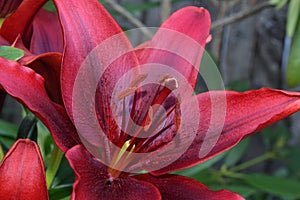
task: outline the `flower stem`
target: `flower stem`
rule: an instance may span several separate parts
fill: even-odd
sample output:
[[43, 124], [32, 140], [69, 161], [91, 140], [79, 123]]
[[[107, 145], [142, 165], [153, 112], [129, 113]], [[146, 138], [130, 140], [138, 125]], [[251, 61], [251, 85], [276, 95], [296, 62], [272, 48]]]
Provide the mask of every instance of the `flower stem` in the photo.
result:
[[48, 167], [46, 171], [46, 181], [48, 189], [50, 188], [54, 179], [61, 162], [63, 156], [63, 152], [55, 145], [50, 160]]
[[250, 167], [255, 165], [261, 162], [265, 161], [269, 159], [275, 158], [276, 156], [274, 152], [268, 152], [264, 154], [251, 160], [250, 160], [239, 165], [238, 165], [230, 170], [232, 172], [237, 172]]
[[1, 144], [0, 145], [0, 164], [2, 160], [4, 158], [4, 154]]

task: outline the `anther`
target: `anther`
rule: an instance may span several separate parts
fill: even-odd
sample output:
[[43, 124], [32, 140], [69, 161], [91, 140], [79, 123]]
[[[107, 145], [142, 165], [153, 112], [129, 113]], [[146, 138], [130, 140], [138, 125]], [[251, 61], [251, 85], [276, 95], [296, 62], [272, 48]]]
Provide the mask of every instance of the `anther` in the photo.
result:
[[136, 77], [138, 78], [136, 78], [132, 81], [131, 82], [129, 86], [130, 87], [136, 87], [141, 83], [147, 78], [148, 74], [141, 74]]
[[178, 88], [178, 81], [174, 78], [167, 78], [166, 80], [165, 78], [164, 84], [165, 82], [165, 86], [169, 88], [170, 90], [174, 90]]
[[174, 123], [176, 132], [178, 132], [181, 126], [181, 118], [180, 107], [181, 99], [179, 95], [176, 99], [175, 106], [175, 112]]
[[158, 83], [162, 84], [163, 83], [164, 83], [166, 79], [170, 78], [172, 77], [168, 74], [164, 74], [166, 75], [161, 76], [158, 81]]
[[128, 88], [119, 93], [118, 98], [117, 96], [118, 100], [121, 100], [126, 97], [132, 94], [134, 94], [137, 88], [135, 87], [128, 87]]

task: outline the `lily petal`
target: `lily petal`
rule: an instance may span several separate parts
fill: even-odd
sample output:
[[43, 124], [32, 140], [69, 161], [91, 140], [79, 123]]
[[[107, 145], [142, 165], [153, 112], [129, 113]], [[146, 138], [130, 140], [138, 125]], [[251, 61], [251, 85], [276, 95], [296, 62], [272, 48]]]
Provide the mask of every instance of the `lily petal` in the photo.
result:
[[[96, 0], [79, 1], [69, 0], [54, 0], [58, 11], [60, 20], [63, 28], [65, 45], [64, 52], [64, 56], [62, 70], [62, 87], [63, 99], [68, 113], [73, 120], [72, 102], [72, 98], [74, 83], [79, 70], [85, 59], [91, 52], [95, 48], [98, 46], [104, 41], [117, 34], [120, 34], [110, 43], [104, 44], [98, 52], [97, 51], [93, 61], [98, 63], [94, 64], [97, 69], [97, 73], [102, 70], [105, 70], [106, 65], [118, 58], [118, 56], [131, 50], [132, 48], [126, 36], [118, 25], [100, 3]], [[123, 74], [132, 67], [137, 66], [137, 61], [133, 54], [132, 54], [123, 59], [119, 59], [110, 70], [103, 78], [105, 80], [101, 86], [102, 86], [103, 95], [110, 95], [113, 89], [112, 85], [116, 83]], [[88, 77], [87, 81], [94, 78], [95, 77]], [[107, 101], [106, 96], [103, 96], [104, 101]], [[97, 76], [97, 81], [99, 80]]]
[[42, 199], [44, 200], [49, 199], [46, 184], [44, 168], [41, 155], [37, 144], [27, 139], [20, 139], [14, 144], [4, 158], [0, 167], [0, 183], [1, 187], [0, 192], [0, 199], [22, 199], [26, 200], [37, 199]]
[[48, 128], [57, 144], [64, 151], [69, 148], [80, 142], [75, 128], [68, 117], [67, 113], [63, 107], [51, 101], [48, 96], [45, 89], [44, 85], [45, 83], [43, 78], [28, 67], [22, 66], [19, 63], [0, 58], [0, 73], [6, 76], [0, 76], [0, 86], [9, 94], [17, 99], [33, 112]]
[[146, 199], [145, 200], [161, 199], [158, 189], [151, 184], [146, 182], [135, 179], [127, 176], [123, 177], [119, 177], [111, 181], [107, 171], [107, 167], [99, 161], [91, 156], [82, 146], [78, 145], [67, 151], [66, 156], [71, 166], [74, 170], [76, 175], [76, 181], [73, 186], [73, 191], [71, 199], [84, 199], [95, 200], [101, 199], [122, 200]]
[[195, 87], [202, 54], [209, 35], [211, 21], [209, 12], [203, 8], [192, 7], [190, 6], [179, 10], [169, 17], [161, 26], [151, 41], [138, 47], [137, 48], [137, 53], [140, 63], [140, 64], [157, 63], [171, 67], [181, 73], [189, 82], [193, 88]]
[[[199, 102], [200, 116], [200, 122], [198, 132], [192, 144], [189, 148], [178, 160], [166, 167], [152, 173], [155, 175], [161, 175], [173, 171], [186, 168], [205, 161], [215, 156], [220, 153], [225, 151], [234, 146], [242, 139], [261, 130], [266, 127], [300, 110], [300, 93], [296, 92], [291, 92], [261, 88], [263, 89], [249, 91], [241, 93], [232, 91], [215, 91], [199, 94], [197, 97]], [[226, 110], [225, 121], [221, 120], [217, 120], [219, 107], [225, 103]], [[214, 102], [219, 106], [214, 107], [212, 105], [212, 96]], [[209, 149], [204, 155], [199, 152]], [[215, 143], [211, 143], [208, 141], [215, 141]], [[226, 97], [226, 102], [224, 102], [224, 97]], [[214, 112], [215, 116], [210, 114]]]
[[[23, 0], [23, 1], [15, 13], [5, 20], [0, 30], [0, 35], [2, 35], [5, 39], [11, 43], [13, 43], [17, 38], [19, 34], [23, 35], [28, 28], [33, 19], [36, 14], [40, 9], [47, 1], [48, 0]], [[29, 41], [25, 39], [25, 44], [30, 42]]]
[[136, 179], [149, 182], [156, 186], [159, 190], [162, 196], [162, 199], [167, 200], [190, 200], [194, 199], [201, 200], [228, 200], [243, 200], [244, 198], [235, 193], [226, 190], [214, 191], [211, 190], [206, 186], [194, 180], [187, 177], [176, 175], [166, 175], [158, 177], [155, 177], [148, 174], [144, 174], [142, 175], [134, 176]]
[[62, 52], [63, 50], [63, 37], [61, 28], [58, 17], [54, 13], [41, 9], [34, 18], [32, 22], [32, 27], [30, 41], [30, 48], [29, 46], [30, 51], [34, 54], [41, 54], [49, 52]]

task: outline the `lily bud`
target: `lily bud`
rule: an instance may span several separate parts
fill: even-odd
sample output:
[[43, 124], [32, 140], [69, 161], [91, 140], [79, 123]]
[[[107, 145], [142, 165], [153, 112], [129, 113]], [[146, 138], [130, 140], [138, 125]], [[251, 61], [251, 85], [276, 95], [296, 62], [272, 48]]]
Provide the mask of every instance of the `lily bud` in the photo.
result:
[[22, 2], [24, 0], [0, 0], [0, 18], [4, 18], [7, 17], [15, 11], [19, 6]]

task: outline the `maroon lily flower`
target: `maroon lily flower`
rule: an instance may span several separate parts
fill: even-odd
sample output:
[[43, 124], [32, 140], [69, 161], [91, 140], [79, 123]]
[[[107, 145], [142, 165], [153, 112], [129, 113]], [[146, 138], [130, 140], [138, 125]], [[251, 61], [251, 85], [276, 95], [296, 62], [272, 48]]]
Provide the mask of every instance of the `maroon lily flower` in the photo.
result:
[[[191, 97], [193, 104], [188, 105], [189, 101], [184, 94], [181, 101], [175, 92], [181, 85], [180, 77], [171, 76], [161, 73], [162, 79], [140, 86], [142, 82], [147, 80], [156, 67], [146, 73], [141, 73], [143, 66], [159, 64], [172, 68], [186, 79], [191, 88], [195, 86], [201, 54], [209, 36], [210, 22], [209, 14], [204, 8], [187, 7], [173, 14], [161, 27], [151, 41], [134, 49], [118, 25], [99, 3], [95, 0], [82, 1], [78, 0], [55, 1], [64, 34], [64, 57], [60, 76], [64, 105], [53, 102], [44, 88], [45, 80], [37, 72], [18, 63], [0, 58], [0, 72], [6, 76], [0, 76], [0, 85], [7, 92], [18, 99], [37, 115], [50, 130], [57, 144], [64, 150], [69, 161], [76, 174], [76, 181], [73, 187], [72, 199], [218, 199], [243, 199], [239, 195], [225, 190], [214, 192], [198, 182], [185, 177], [166, 174], [169, 172], [186, 168], [206, 160], [232, 147], [242, 139], [288, 116], [300, 109], [300, 93], [266, 89], [241, 93], [230, 91], [212, 91]], [[143, 127], [142, 131], [149, 133], [156, 124], [161, 131], [148, 137], [139, 137], [141, 132], [134, 129], [134, 135], [122, 130], [114, 118], [114, 114], [122, 118], [127, 111], [131, 112], [132, 121]], [[84, 92], [93, 92], [92, 80], [83, 77], [95, 77], [82, 73], [82, 66], [90, 65], [103, 72], [94, 94], [92, 94], [95, 103], [91, 104], [90, 99]], [[166, 111], [165, 123], [162, 127], [156, 117], [158, 113], [157, 104], [162, 106]], [[122, 83], [116, 94], [119, 100], [115, 105], [116, 110], [111, 108], [111, 100], [114, 95], [115, 86]], [[173, 148], [177, 141], [187, 147], [182, 153]], [[142, 169], [148, 170], [149, 174], [133, 176], [132, 171], [136, 172]], [[82, 140], [89, 152], [80, 144], [75, 126], [81, 134]], [[94, 133], [82, 131], [81, 125], [96, 131]], [[147, 156], [139, 160], [133, 156], [142, 153]], [[137, 69], [129, 77], [121, 78], [133, 69]], [[76, 90], [78, 85], [85, 83], [83, 90]], [[168, 150], [159, 155], [155, 152], [165, 148]], [[188, 130], [189, 125], [195, 126], [195, 120], [197, 129]], [[93, 127], [95, 120], [102, 129]], [[213, 146], [205, 141], [208, 134], [208, 141], [214, 141]], [[130, 105], [123, 107], [125, 101]], [[160, 165], [164, 166], [161, 168], [153, 168]], [[154, 160], [150, 155], [157, 156]], [[89, 113], [94, 114], [91, 119]], [[108, 147], [115, 145], [115, 149]], [[116, 59], [110, 59], [117, 55]], [[193, 119], [198, 116], [198, 120]], [[186, 123], [181, 123], [184, 119]], [[129, 123], [128, 128], [132, 128]]]
[[22, 199], [26, 200], [39, 199], [48, 200], [48, 193], [46, 185], [44, 167], [41, 155], [37, 144], [27, 139], [20, 139], [14, 144], [4, 158], [0, 166], [0, 199]]
[[[195, 84], [198, 73], [197, 67], [201, 57], [202, 50], [209, 36], [210, 22], [210, 15], [204, 8], [187, 7], [177, 12], [164, 22], [152, 40], [134, 49], [120, 28], [112, 18], [98, 2], [93, 0], [85, 1], [68, 0], [64, 1], [55, 1], [63, 28], [65, 40], [65, 47], [62, 71], [62, 92], [65, 105], [70, 117], [80, 132], [82, 140], [88, 151], [81, 145], [76, 146], [65, 153], [76, 174], [76, 181], [73, 187], [72, 199], [208, 199], [243, 199], [236, 194], [226, 191], [213, 192], [201, 184], [186, 177], [165, 174], [179, 169], [183, 169], [204, 161], [232, 147], [245, 137], [258, 131], [295, 112], [300, 109], [300, 94], [296, 93], [267, 89], [241, 93], [230, 91], [212, 91], [194, 96], [197, 102], [193, 107], [185, 106], [173, 92], [177, 87], [178, 77], [166, 76], [159, 74], [163, 77], [155, 83], [139, 85], [155, 71], [162, 72], [154, 64], [160, 64], [171, 68], [179, 72], [193, 88]], [[156, 117], [159, 111], [153, 106], [157, 104], [162, 105], [166, 111], [166, 122], [155, 135], [150, 130], [155, 130], [160, 124]], [[200, 111], [200, 119], [196, 129], [188, 129], [189, 122], [195, 121], [192, 109]], [[182, 155], [175, 147], [174, 141], [184, 145], [192, 137], [191, 143]], [[132, 176], [132, 171], [136, 172], [142, 169], [149, 170], [150, 174]], [[147, 74], [139, 72], [147, 64], [153, 67]], [[170, 163], [164, 167], [153, 170], [154, 166], [165, 162]], [[190, 38], [197, 43], [196, 47], [187, 40], [182, 39], [182, 35]], [[173, 145], [161, 154], [155, 153], [172, 143]], [[130, 112], [131, 122], [126, 123], [126, 112]], [[222, 105], [225, 99], [226, 107], [222, 121]], [[207, 134], [215, 144], [205, 143]], [[137, 71], [123, 79], [123, 75], [128, 74], [133, 68]], [[120, 125], [116, 122], [114, 114], [122, 119]], [[135, 123], [139, 125], [144, 129], [135, 129], [131, 125]], [[146, 138], [140, 137], [145, 132], [152, 135]], [[185, 54], [186, 61], [175, 53]], [[207, 148], [209, 150], [200, 157], [199, 153]], [[121, 103], [113, 102], [114, 94]], [[185, 116], [187, 124], [179, 123]], [[123, 129], [134, 130], [132, 135]], [[102, 76], [97, 76], [97, 70], [103, 72]], [[133, 155], [142, 153], [146, 158]], [[183, 115], [187, 108], [190, 115]], [[126, 99], [130, 105], [124, 107]], [[220, 119], [213, 117], [217, 113]], [[95, 89], [93, 78], [97, 84]], [[178, 134], [179, 129], [184, 130]], [[116, 108], [115, 112], [111, 106]], [[176, 141], [178, 135], [180, 139]]]

